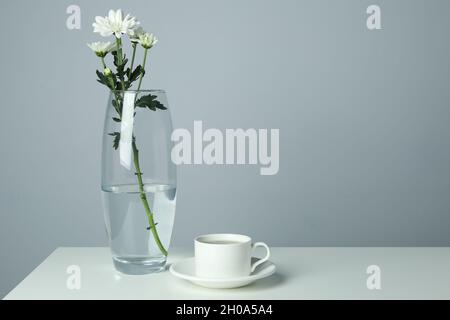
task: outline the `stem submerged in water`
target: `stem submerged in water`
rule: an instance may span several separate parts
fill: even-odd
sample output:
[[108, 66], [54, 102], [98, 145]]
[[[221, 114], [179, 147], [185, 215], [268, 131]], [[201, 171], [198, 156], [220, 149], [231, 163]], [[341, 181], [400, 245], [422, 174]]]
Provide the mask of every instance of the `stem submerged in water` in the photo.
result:
[[162, 254], [167, 257], [167, 251], [162, 244], [157, 231], [156, 226], [154, 222], [153, 215], [149, 206], [147, 198], [145, 193], [144, 186], [142, 178], [142, 173], [140, 169], [139, 158], [139, 152], [137, 148], [136, 144], [133, 137], [132, 148], [133, 148], [134, 164], [139, 185], [140, 198], [144, 206], [150, 226], [150, 229], [153, 235], [155, 241]]

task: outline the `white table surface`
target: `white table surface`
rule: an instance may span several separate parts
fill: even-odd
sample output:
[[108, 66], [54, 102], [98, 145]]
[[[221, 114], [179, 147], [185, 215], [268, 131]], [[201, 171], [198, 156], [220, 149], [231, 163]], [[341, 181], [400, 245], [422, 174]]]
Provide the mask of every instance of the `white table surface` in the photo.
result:
[[[7, 299], [450, 299], [450, 248], [304, 248], [294, 247], [272, 248], [272, 260], [277, 266], [277, 273], [246, 287], [235, 289], [211, 289], [203, 288], [173, 277], [168, 271], [140, 276], [124, 275], [114, 270], [108, 248], [96, 247], [83, 248], [79, 247], [62, 247], [57, 249], [4, 298]], [[366, 272], [368, 265], [378, 265], [381, 269], [381, 290], [369, 290], [366, 285], [366, 281], [369, 276]], [[71, 265], [78, 265], [81, 271], [81, 286], [79, 290], [68, 290], [66, 283], [69, 276], [66, 269]], [[169, 255], [169, 263], [192, 255], [193, 249], [173, 248]]]

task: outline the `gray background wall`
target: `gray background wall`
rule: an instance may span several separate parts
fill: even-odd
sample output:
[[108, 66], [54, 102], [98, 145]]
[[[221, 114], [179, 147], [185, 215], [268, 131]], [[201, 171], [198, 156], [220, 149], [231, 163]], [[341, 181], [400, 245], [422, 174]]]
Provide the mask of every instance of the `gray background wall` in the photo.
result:
[[[260, 176], [258, 166], [184, 166], [179, 168], [179, 189], [176, 222], [173, 239], [174, 245], [189, 245], [196, 234], [219, 231], [246, 233], [277, 246], [450, 246], [450, 117], [448, 80], [450, 73], [450, 47], [448, 38], [450, 1], [312, 1], [236, 1], [191, 0], [187, 1], [0, 1], [0, 71], [1, 117], [0, 140], [0, 297], [5, 294], [57, 246], [102, 246], [107, 244], [99, 192], [101, 135], [107, 92], [95, 82], [94, 72], [99, 63], [84, 43], [98, 39], [91, 26], [95, 15], [106, 15], [108, 8], [121, 8], [138, 16], [146, 29], [155, 33], [161, 41], [151, 52], [151, 79], [144, 87], [163, 88], [168, 92], [175, 127], [192, 128], [194, 120], [203, 120], [205, 127], [228, 128], [280, 128], [280, 170], [277, 176]], [[382, 30], [370, 31], [365, 27], [367, 5], [376, 3], [382, 8]], [[66, 27], [66, 8], [70, 3], [81, 6], [82, 30], [69, 31]]]

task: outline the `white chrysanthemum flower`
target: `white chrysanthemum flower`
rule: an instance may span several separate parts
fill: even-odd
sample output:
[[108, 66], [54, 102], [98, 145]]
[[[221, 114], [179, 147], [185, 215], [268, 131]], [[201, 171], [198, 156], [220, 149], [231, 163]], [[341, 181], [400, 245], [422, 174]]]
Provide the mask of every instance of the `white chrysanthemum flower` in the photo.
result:
[[139, 42], [143, 48], [148, 49], [154, 46], [157, 42], [158, 41], [155, 36], [151, 33], [145, 33], [139, 36]]
[[106, 17], [95, 16], [95, 22], [93, 23], [94, 31], [100, 33], [100, 35], [105, 37], [110, 36], [114, 34], [116, 38], [121, 38], [122, 34], [126, 34], [130, 36], [134, 35], [134, 30], [139, 23], [136, 18], [127, 14], [122, 20], [122, 12], [120, 8], [117, 11], [109, 10], [108, 16]]
[[115, 43], [107, 42], [94, 42], [89, 44], [87, 44], [89, 48], [93, 50], [97, 56], [101, 57], [105, 57], [108, 52], [116, 50], [116, 45]]
[[134, 32], [134, 34], [129, 36], [132, 43], [138, 43], [139, 41], [139, 37], [147, 32], [143, 29], [140, 25], [133, 30]]

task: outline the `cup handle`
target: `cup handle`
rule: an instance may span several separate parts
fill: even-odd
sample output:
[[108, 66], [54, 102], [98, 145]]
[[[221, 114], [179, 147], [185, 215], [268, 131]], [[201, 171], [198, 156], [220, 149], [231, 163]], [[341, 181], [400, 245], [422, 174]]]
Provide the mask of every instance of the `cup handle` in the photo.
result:
[[270, 256], [270, 250], [268, 246], [268, 245], [263, 242], [257, 242], [253, 244], [252, 245], [252, 249], [254, 249], [257, 247], [264, 247], [266, 250], [266, 255], [264, 258], [260, 259], [253, 264], [252, 263], [251, 269], [251, 273], [253, 273], [255, 271], [256, 267], [260, 265], [268, 260]]

